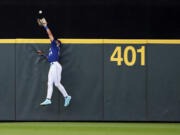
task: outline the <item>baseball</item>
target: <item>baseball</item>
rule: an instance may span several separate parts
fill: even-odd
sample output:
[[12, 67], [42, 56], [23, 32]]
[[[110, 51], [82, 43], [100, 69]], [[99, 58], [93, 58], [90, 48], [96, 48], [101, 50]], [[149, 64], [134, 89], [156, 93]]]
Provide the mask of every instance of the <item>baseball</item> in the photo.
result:
[[42, 14], [42, 10], [39, 10], [39, 14]]

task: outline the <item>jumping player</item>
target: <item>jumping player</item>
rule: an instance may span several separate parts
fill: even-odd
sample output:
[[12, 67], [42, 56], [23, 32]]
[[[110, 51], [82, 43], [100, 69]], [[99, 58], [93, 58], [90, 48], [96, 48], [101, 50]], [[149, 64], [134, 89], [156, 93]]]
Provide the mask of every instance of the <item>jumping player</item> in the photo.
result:
[[42, 51], [38, 50], [37, 53], [42, 56], [43, 56], [48, 59], [49, 64], [50, 62], [50, 67], [48, 75], [48, 83], [47, 96], [45, 101], [40, 104], [42, 106], [48, 105], [51, 104], [51, 99], [53, 91], [53, 84], [57, 87], [64, 97], [65, 100], [64, 105], [66, 107], [69, 105], [71, 98], [72, 97], [68, 95], [65, 89], [61, 83], [61, 77], [62, 67], [58, 61], [59, 61], [59, 57], [60, 49], [61, 42], [58, 40], [54, 39], [54, 38], [50, 30], [47, 25], [45, 18], [38, 20], [39, 25], [42, 25], [45, 29], [48, 35], [51, 42], [51, 46], [49, 50], [49, 54], [47, 55], [45, 55]]

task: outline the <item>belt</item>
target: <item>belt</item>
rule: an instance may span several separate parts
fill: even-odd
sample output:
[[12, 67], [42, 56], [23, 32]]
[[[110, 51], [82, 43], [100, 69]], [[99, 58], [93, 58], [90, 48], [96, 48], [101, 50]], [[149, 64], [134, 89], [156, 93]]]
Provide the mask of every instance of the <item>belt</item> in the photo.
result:
[[51, 62], [50, 65], [54, 64], [54, 62]]
[[55, 62], [50, 62], [50, 65], [54, 64], [54, 63], [58, 61], [53, 61]]

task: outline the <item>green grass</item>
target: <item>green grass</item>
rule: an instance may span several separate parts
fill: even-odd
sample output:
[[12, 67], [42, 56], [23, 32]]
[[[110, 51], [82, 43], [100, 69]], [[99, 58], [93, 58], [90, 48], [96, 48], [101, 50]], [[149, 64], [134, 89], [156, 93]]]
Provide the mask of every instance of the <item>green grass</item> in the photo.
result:
[[75, 122], [24, 122], [20, 122], [18, 123], [0, 123], [0, 135], [180, 135], [180, 123], [166, 123], [162, 124], [148, 123], [101, 123]]

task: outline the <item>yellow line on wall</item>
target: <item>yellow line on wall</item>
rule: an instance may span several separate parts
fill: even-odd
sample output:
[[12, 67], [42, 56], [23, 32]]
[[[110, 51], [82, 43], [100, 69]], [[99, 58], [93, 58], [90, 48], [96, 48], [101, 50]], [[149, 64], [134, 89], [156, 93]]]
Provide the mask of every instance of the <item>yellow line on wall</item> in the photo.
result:
[[159, 40], [155, 39], [104, 39], [104, 44], [148, 44], [146, 43], [153, 44], [180, 44], [180, 40], [168, 39], [157, 39]]
[[50, 41], [49, 39], [15, 39], [16, 44], [17, 43], [18, 43], [22, 44], [20, 43], [28, 44], [26, 43], [31, 43], [34, 44], [32, 43], [37, 44], [43, 44], [43, 43], [47, 44], [48, 43], [49, 45]]
[[[159, 40], [153, 39], [59, 39], [62, 43], [67, 44], [148, 44], [146, 43], [153, 44], [180, 44], [180, 40], [168, 39], [157, 39]], [[25, 44], [49, 44], [50, 42], [50, 40], [48, 39], [0, 39], [0, 43], [3, 44], [10, 44], [14, 43]]]
[[104, 44], [146, 44], [147, 42], [147, 40], [141, 39], [104, 39]]
[[9, 44], [7, 43], [11, 44], [16, 43], [15, 40], [16, 39], [0, 39], [0, 43], [4, 43]]
[[60, 39], [62, 43], [69, 43], [72, 44], [70, 43], [75, 44], [103, 44], [103, 39]]
[[180, 44], [180, 40], [176, 40], [168, 39], [166, 40], [147, 40], [147, 43], [154, 44]]

